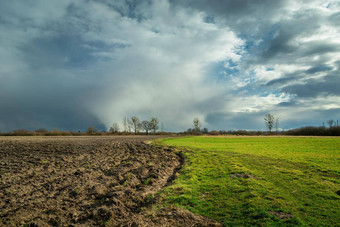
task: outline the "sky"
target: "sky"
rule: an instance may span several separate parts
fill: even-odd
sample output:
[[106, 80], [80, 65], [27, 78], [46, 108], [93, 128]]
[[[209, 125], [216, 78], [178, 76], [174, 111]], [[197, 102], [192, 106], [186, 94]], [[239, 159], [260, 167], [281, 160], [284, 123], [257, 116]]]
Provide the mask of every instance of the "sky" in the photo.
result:
[[40, 128], [78, 131], [84, 131], [92, 125], [101, 130], [108, 130], [115, 122], [121, 124], [124, 117], [138, 116], [142, 121], [157, 117], [166, 131], [183, 131], [193, 126], [193, 119], [198, 116], [202, 126], [211, 130], [265, 130], [264, 115], [270, 113], [279, 119], [279, 127], [284, 130], [306, 126], [319, 126], [331, 119], [340, 120], [340, 1], [306, 0], [152, 0], [60, 0], [56, 1], [34, 0], [0, 0], [0, 131], [4, 132], [22, 128], [33, 130]]

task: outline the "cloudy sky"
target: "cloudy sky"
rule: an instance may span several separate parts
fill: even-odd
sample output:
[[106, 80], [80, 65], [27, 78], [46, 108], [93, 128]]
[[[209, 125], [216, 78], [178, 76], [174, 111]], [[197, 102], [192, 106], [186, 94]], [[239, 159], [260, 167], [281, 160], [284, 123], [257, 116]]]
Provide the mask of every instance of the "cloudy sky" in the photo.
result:
[[153, 0], [138, 1], [134, 0], [60, 0], [56, 1], [36, 0], [5, 0], [0, 2], [0, 132], [8, 131], [19, 128], [33, 130], [38, 128], [83, 131], [91, 125], [103, 130], [108, 128], [115, 122], [121, 123], [124, 117], [138, 116], [141, 120], [157, 116], [163, 124], [165, 130], [178, 131], [192, 127], [192, 118], [197, 117], [202, 121], [202, 128], [231, 130], [235, 129], [264, 130], [264, 115], [270, 112], [280, 119], [280, 128], [287, 129], [310, 125], [318, 126], [330, 119], [340, 120], [340, 1], [306, 0]]

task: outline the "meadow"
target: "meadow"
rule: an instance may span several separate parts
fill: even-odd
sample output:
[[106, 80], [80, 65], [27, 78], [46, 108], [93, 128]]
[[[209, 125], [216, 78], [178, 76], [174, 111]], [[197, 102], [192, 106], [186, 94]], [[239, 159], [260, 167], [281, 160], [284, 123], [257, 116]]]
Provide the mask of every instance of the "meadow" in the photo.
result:
[[209, 217], [213, 220], [220, 222], [225, 226], [246, 225], [290, 225], [335, 226], [340, 224], [340, 138], [332, 137], [234, 137], [228, 136], [224, 137], [202, 136], [198, 137], [170, 138], [157, 141], [158, 144], [182, 150], [185, 158], [185, 164], [176, 180], [160, 194], [166, 207], [170, 205], [187, 209], [192, 212]]

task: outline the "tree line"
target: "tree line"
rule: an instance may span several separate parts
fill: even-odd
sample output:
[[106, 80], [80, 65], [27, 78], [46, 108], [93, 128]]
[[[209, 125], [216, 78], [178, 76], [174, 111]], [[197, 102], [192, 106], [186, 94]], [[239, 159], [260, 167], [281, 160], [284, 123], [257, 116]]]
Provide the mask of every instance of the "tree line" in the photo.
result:
[[[159, 118], [153, 117], [149, 120], [140, 120], [136, 115], [130, 118], [124, 117], [122, 123], [123, 128], [121, 131], [119, 124], [115, 122], [110, 128], [108, 132], [104, 131], [99, 131], [95, 126], [89, 126], [85, 132], [77, 131], [78, 132], [70, 131], [60, 131], [54, 127], [54, 131], [49, 131], [44, 128], [40, 128], [36, 130], [32, 131], [25, 129], [15, 129], [9, 132], [5, 133], [0, 133], [0, 135], [5, 136], [16, 136], [14, 135], [23, 136], [33, 136], [37, 135], [50, 136], [70, 136], [90, 135], [98, 135], [121, 134], [138, 134], [144, 132], [147, 134], [151, 133], [156, 133], [159, 128]], [[165, 132], [161, 132], [162, 134]]]
[[291, 129], [285, 132], [283, 131], [279, 133], [279, 119], [272, 114], [268, 113], [269, 114], [266, 114], [264, 118], [265, 124], [268, 134], [272, 134], [272, 130], [275, 126], [276, 132], [276, 134], [287, 135], [301, 135], [322, 136], [340, 136], [340, 131], [339, 122], [340, 121], [331, 119], [327, 121], [328, 127], [328, 129], [325, 125], [323, 121], [322, 126], [318, 127], [313, 126], [309, 126], [293, 129]]
[[[123, 130], [121, 131], [118, 123], [113, 123], [109, 130], [109, 133], [116, 134], [121, 132], [124, 133], [134, 133], [135, 135], [143, 131], [148, 135], [151, 132], [155, 133], [158, 129], [159, 119], [155, 117], [153, 117], [149, 120], [145, 120], [141, 121], [137, 116], [133, 116], [130, 118], [124, 117], [122, 122]], [[98, 132], [98, 131], [94, 126], [90, 126], [87, 130], [88, 135], [89, 134], [93, 134]]]
[[[232, 130], [227, 131], [222, 129], [218, 131], [214, 130], [210, 131], [206, 128], [201, 128], [202, 124], [199, 118], [195, 117], [192, 122], [193, 127], [183, 132], [174, 133], [180, 135], [200, 135], [202, 134], [217, 135], [271, 135], [275, 129], [277, 135], [304, 135], [327, 136], [340, 136], [340, 131], [339, 122], [331, 119], [327, 121], [328, 129], [323, 122], [321, 127], [310, 126], [293, 129], [286, 131], [279, 129], [279, 118], [270, 113], [269, 113], [264, 116], [264, 121], [266, 129], [266, 132], [262, 131]], [[53, 131], [49, 131], [43, 128], [40, 128], [32, 132], [25, 129], [16, 129], [6, 133], [0, 133], [0, 135], [5, 136], [17, 135], [24, 136], [36, 135], [55, 136], [66, 136], [70, 135], [74, 136], [87, 134], [88, 135], [99, 135], [122, 134], [138, 134], [143, 133], [147, 134], [152, 133], [170, 134], [166, 132], [156, 132], [159, 128], [159, 118], [153, 117], [149, 120], [140, 120], [136, 115], [129, 118], [124, 116], [121, 126], [117, 123], [113, 123], [108, 132], [105, 131], [99, 132], [99, 130], [93, 126], [87, 128], [86, 132], [59, 131], [55, 128]]]
[[278, 117], [270, 113], [264, 115], [264, 120], [266, 131], [259, 131], [237, 130], [228, 130], [230, 131], [222, 130], [217, 131], [215, 130], [210, 131], [206, 128], [201, 129], [201, 124], [198, 118], [193, 118], [193, 128], [190, 128], [182, 134], [198, 135], [202, 134], [215, 135], [257, 135], [257, 136], [262, 135], [272, 135], [270, 134], [279, 135], [297, 135], [332, 136], [340, 136], [340, 128], [338, 119], [337, 121], [331, 119], [327, 121], [328, 129], [323, 122], [321, 127], [310, 126], [292, 129], [285, 131], [280, 129], [279, 125], [280, 121]]
[[[123, 132], [134, 132], [134, 134], [138, 134], [141, 130], [145, 132], [147, 134], [152, 131], [155, 134], [158, 129], [159, 119], [155, 117], [153, 117], [149, 120], [145, 120], [141, 121], [137, 116], [133, 116], [130, 118], [124, 117], [123, 120], [122, 124], [123, 128]], [[109, 132], [114, 133], [120, 132], [120, 129], [118, 123], [112, 123], [114, 124], [110, 127]]]

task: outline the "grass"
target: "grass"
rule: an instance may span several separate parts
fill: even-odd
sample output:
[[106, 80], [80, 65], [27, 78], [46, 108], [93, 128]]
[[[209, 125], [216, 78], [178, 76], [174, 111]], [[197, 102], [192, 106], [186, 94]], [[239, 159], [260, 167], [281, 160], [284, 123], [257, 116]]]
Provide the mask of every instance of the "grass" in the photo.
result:
[[[340, 188], [340, 138], [320, 137], [187, 137], [162, 139], [158, 143], [163, 145], [187, 148], [184, 154], [186, 158], [186, 163], [179, 176], [174, 183], [163, 191], [166, 205], [174, 205], [211, 218], [222, 223], [226, 226], [245, 225], [290, 225], [335, 226], [340, 224], [340, 196], [336, 193]], [[244, 178], [238, 176], [248, 176]]]

